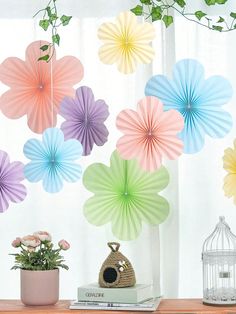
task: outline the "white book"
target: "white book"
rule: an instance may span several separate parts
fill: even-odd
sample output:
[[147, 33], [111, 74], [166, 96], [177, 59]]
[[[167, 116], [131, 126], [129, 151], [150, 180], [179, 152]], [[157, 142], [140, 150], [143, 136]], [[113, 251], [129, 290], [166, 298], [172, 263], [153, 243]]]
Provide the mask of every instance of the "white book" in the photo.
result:
[[158, 308], [161, 298], [160, 296], [159, 298], [151, 299], [141, 303], [123, 303], [103, 302], [92, 302], [86, 301], [88, 302], [76, 301], [72, 301], [70, 307], [69, 307], [72, 311], [73, 309], [88, 310], [106, 310], [131, 311], [147, 311], [151, 312], [156, 310]]
[[80, 301], [106, 302], [127, 303], [137, 303], [142, 302], [153, 297], [152, 289], [152, 285], [148, 284], [137, 284], [133, 287], [115, 288], [102, 288], [96, 283], [86, 285], [78, 287], [78, 293], [77, 300]]

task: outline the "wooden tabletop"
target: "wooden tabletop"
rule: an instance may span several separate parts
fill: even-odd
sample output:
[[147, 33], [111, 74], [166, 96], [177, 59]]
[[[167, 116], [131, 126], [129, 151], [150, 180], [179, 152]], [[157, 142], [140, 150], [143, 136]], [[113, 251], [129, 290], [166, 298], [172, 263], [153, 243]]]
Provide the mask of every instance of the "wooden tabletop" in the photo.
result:
[[[133, 314], [131, 313], [140, 314], [147, 314], [148, 312], [121, 311], [119, 311], [87, 310], [69, 310], [68, 308], [71, 301], [65, 300], [59, 301], [56, 305], [52, 306], [25, 306], [18, 300], [0, 300], [0, 313], [11, 314], [27, 313], [38, 314], [69, 314], [67, 313], [74, 314], [82, 313], [89, 314], [126, 314], [124, 313]], [[211, 306], [203, 305], [201, 299], [163, 299], [160, 304], [157, 311], [151, 313], [156, 314], [175, 314], [179, 313], [186, 314], [194, 313], [195, 314], [221, 314], [232, 313], [236, 314], [236, 306], [217, 306]]]

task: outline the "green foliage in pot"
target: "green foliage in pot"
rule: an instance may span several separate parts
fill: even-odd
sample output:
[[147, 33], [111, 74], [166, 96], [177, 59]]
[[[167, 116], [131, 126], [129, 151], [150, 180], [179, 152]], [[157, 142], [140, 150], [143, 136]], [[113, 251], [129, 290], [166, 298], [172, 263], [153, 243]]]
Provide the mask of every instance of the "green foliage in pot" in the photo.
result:
[[51, 270], [59, 268], [63, 268], [68, 270], [68, 266], [63, 263], [64, 261], [63, 256], [59, 255], [62, 250], [67, 250], [71, 247], [68, 242], [64, 240], [60, 240], [58, 243], [58, 248], [54, 248], [51, 238], [51, 236], [48, 232], [44, 231], [38, 231], [32, 235], [28, 235], [21, 238], [17, 237], [12, 243], [13, 247], [21, 249], [20, 253], [12, 254], [15, 258], [15, 265], [10, 269], [21, 269], [37, 271], [42, 270]]

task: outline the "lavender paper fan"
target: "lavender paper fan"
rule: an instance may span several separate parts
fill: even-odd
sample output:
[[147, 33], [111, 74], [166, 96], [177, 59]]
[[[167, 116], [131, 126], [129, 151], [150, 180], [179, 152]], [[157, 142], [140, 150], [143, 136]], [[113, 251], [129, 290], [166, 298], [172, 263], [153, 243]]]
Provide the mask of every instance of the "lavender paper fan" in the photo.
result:
[[26, 198], [27, 193], [26, 189], [24, 185], [20, 183], [24, 178], [23, 168], [24, 166], [22, 163], [17, 161], [10, 163], [9, 157], [7, 153], [3, 151], [0, 151], [0, 212], [3, 212], [7, 210], [9, 206], [9, 201], [17, 203], [22, 201]]
[[99, 100], [95, 101], [93, 93], [91, 88], [84, 86], [77, 89], [75, 99], [69, 97], [65, 97], [62, 102], [60, 108], [60, 114], [64, 117], [66, 121], [62, 123], [61, 128], [65, 136], [65, 139], [70, 139], [74, 138], [81, 142], [83, 149], [83, 155], [88, 155], [90, 154], [94, 144], [101, 146], [106, 142], [109, 134], [104, 122], [109, 115], [108, 107], [104, 100]]

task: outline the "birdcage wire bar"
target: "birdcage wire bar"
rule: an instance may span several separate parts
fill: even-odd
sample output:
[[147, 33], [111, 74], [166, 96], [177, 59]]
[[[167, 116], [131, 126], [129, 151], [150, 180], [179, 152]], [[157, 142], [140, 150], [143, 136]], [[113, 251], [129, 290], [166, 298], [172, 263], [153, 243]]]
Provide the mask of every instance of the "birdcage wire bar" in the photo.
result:
[[221, 216], [218, 223], [210, 236], [205, 241], [203, 245], [202, 255], [203, 269], [203, 302], [207, 304], [212, 304], [225, 305], [236, 304], [236, 236], [231, 231], [223, 216]]

